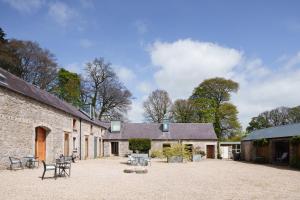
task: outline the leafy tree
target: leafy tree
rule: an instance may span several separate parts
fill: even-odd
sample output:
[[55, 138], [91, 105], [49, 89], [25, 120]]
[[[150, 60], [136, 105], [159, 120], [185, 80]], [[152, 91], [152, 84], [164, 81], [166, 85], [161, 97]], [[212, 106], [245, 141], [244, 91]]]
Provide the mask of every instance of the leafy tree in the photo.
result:
[[282, 107], [276, 108], [270, 111], [266, 111], [262, 113], [260, 113], [257, 117], [253, 117], [249, 123], [249, 125], [246, 129], [248, 133], [249, 132], [260, 129], [271, 127], [275, 127], [277, 126], [291, 124], [300, 122], [300, 105], [296, 107], [290, 108], [286, 107]]
[[171, 113], [170, 112], [172, 104], [171, 100], [167, 92], [163, 90], [154, 90], [148, 97], [148, 98], [143, 104], [145, 116], [147, 120], [152, 122], [159, 123], [163, 122], [164, 117]]
[[214, 123], [216, 110], [215, 101], [211, 99], [203, 98], [196, 98], [191, 100], [193, 107], [193, 118], [191, 122], [202, 123]]
[[0, 52], [0, 61], [1, 67], [28, 82], [33, 84], [42, 89], [45, 89], [49, 91], [52, 87], [57, 74], [57, 64], [54, 55], [47, 50], [40, 47], [38, 43], [30, 41], [24, 41], [12, 39], [5, 43], [1, 45]]
[[[241, 128], [237, 119], [237, 110], [232, 104], [228, 104], [230, 97], [231, 93], [238, 91], [239, 86], [236, 82], [222, 78], [214, 78], [208, 79], [203, 81], [199, 86], [195, 88], [191, 98], [196, 101], [199, 99], [206, 99], [214, 102], [210, 105], [214, 107], [214, 111], [213, 116], [214, 114], [214, 128], [218, 138], [220, 139], [229, 135], [233, 135], [233, 132], [237, 131]], [[230, 130], [231, 134], [228, 133]]]
[[59, 70], [56, 82], [56, 84], [53, 88], [51, 92], [55, 94], [60, 98], [78, 107], [81, 105], [80, 96], [80, 77], [78, 74], [70, 72], [62, 68], [62, 69]]
[[133, 151], [134, 152], [145, 152], [149, 153], [148, 152], [151, 148], [151, 140], [147, 138], [132, 138], [128, 140], [129, 142], [129, 149]]
[[173, 106], [172, 109], [173, 117], [176, 122], [181, 123], [187, 123], [193, 121], [194, 114], [194, 110], [192, 102], [189, 100], [184, 100], [180, 99], [175, 101]]

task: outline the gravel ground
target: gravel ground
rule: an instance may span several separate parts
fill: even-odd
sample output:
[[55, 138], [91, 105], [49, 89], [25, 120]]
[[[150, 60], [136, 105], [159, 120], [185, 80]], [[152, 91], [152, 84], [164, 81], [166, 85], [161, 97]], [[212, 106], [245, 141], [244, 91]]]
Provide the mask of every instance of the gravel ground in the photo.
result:
[[[258, 199], [300, 199], [300, 172], [286, 168], [230, 161], [214, 160], [205, 160], [198, 163], [168, 164], [160, 160], [152, 160], [152, 166], [148, 167], [148, 174], [126, 174], [122, 172], [127, 167], [125, 158], [111, 158], [107, 159], [102, 159], [81, 161], [72, 165], [72, 173], [70, 178], [59, 178], [56, 180], [49, 178], [42, 181], [40, 178], [43, 170], [41, 166], [39, 169], [29, 169], [13, 171], [4, 170], [0, 172], [0, 200], [25, 199], [41, 199], [45, 200], [50, 199], [123, 199], [154, 199], [158, 200], [163, 199]], [[53, 175], [51, 171], [45, 175]]]

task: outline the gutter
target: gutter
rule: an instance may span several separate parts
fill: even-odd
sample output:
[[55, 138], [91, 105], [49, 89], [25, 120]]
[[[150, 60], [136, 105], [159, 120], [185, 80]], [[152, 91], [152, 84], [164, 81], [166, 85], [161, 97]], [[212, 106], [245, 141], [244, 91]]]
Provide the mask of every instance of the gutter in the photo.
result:
[[80, 120], [80, 130], [79, 135], [80, 133], [80, 137], [79, 150], [80, 148], [79, 153], [79, 158], [81, 161], [81, 117]]

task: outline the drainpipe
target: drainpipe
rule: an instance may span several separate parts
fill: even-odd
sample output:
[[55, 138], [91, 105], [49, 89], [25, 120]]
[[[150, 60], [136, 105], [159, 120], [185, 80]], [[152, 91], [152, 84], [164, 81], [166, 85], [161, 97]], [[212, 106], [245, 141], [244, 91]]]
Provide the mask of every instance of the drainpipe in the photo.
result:
[[81, 161], [81, 118], [80, 120], [80, 130], [79, 134], [80, 132], [80, 137], [79, 150], [79, 157]]

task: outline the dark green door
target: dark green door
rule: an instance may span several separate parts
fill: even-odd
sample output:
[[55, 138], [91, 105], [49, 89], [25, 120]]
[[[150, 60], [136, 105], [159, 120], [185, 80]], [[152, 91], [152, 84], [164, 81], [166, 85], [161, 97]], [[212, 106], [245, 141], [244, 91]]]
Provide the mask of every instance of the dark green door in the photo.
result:
[[97, 137], [94, 137], [94, 158], [97, 158]]

